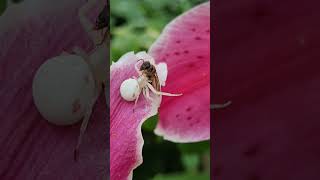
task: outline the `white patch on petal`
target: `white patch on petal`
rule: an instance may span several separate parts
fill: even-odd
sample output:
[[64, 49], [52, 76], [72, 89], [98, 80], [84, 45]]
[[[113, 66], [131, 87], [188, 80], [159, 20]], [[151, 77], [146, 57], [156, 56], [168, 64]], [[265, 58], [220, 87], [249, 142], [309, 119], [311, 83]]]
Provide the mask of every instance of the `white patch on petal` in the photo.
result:
[[165, 86], [165, 84], [167, 77], [168, 73], [167, 64], [165, 63], [159, 63], [156, 67], [157, 74], [159, 79], [160, 83], [161, 86]]

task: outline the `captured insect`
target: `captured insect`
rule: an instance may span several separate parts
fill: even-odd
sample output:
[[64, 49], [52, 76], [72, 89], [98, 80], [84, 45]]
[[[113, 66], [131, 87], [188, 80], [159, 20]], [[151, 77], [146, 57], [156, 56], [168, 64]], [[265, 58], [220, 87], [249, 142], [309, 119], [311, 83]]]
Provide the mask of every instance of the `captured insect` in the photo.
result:
[[[159, 72], [157, 71], [163, 71], [167, 72], [167, 67], [165, 63], [160, 63], [156, 65], [153, 59], [147, 60], [143, 59], [139, 59], [135, 65], [135, 69], [139, 76], [137, 77], [130, 78], [122, 82], [121, 86], [120, 87], [120, 93], [123, 99], [127, 100], [128, 101], [134, 101], [135, 99], [135, 107], [141, 93], [142, 92], [145, 98], [151, 101], [155, 100], [150, 96], [150, 90], [154, 95], [161, 96], [180, 96], [183, 94], [173, 94], [165, 92], [161, 92], [161, 86], [165, 85], [165, 81], [167, 74], [163, 76], [161, 76], [161, 81], [159, 78]], [[138, 67], [138, 63], [142, 60], [142, 63], [140, 67]]]
[[[78, 142], [75, 148], [74, 155], [76, 161], [82, 138], [91, 115], [93, 106], [101, 93], [103, 85], [105, 84], [107, 79], [106, 75], [108, 70], [108, 61], [106, 58], [110, 56], [107, 48], [103, 46], [100, 46], [88, 53], [77, 47], [73, 48], [73, 53], [62, 52], [61, 55], [49, 59], [39, 67], [34, 77], [32, 86], [33, 92], [33, 98], [36, 106], [41, 115], [49, 122], [58, 125], [69, 125], [82, 121]], [[95, 5], [96, 0], [89, 0], [86, 4], [79, 9], [78, 13], [81, 25], [85, 30], [95, 45], [102, 40], [98, 31], [92, 31], [93, 23], [84, 15], [88, 10]], [[104, 25], [99, 28], [106, 28]]]

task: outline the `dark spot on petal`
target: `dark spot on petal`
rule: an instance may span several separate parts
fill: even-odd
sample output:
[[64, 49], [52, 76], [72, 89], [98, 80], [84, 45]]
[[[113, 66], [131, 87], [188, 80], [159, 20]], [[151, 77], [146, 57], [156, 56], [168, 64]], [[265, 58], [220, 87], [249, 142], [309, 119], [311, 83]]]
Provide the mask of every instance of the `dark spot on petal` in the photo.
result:
[[73, 102], [72, 107], [72, 112], [73, 114], [78, 112], [81, 108], [80, 100], [78, 99], [77, 99]]
[[184, 53], [187, 54], [190, 52], [187, 50], [185, 50]]
[[203, 56], [197, 56], [198, 59], [203, 59]]
[[192, 63], [190, 64], [188, 64], [189, 69], [190, 68], [194, 68], [196, 66]]
[[194, 28], [192, 28], [191, 31], [195, 32], [197, 30]]
[[181, 54], [179, 52], [175, 52], [175, 56], [176, 54], [177, 56]]
[[187, 120], [191, 120], [192, 118], [190, 115], [188, 118], [187, 116]]
[[209, 28], [207, 31], [206, 29], [206, 33], [210, 33], [210, 32]]
[[180, 116], [180, 114], [176, 114], [176, 118], [179, 118]]
[[196, 38], [195, 36], [195, 40], [201, 40], [201, 37], [197, 36]]
[[165, 56], [169, 57], [167, 56], [169, 56], [168, 52]]
[[193, 108], [189, 107], [185, 110], [188, 112], [192, 110], [191, 109]]
[[176, 43], [178, 43], [178, 44], [182, 42], [179, 40], [177, 40]]
[[261, 145], [259, 144], [256, 144], [249, 146], [243, 153], [247, 158], [254, 157], [261, 151]]

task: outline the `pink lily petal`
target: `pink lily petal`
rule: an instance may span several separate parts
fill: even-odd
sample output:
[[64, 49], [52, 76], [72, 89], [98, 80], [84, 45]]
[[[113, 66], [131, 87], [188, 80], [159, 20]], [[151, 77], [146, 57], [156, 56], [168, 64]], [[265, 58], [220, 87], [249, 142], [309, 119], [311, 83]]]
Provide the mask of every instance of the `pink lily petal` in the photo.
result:
[[132, 102], [125, 101], [120, 94], [120, 87], [122, 82], [127, 79], [138, 75], [134, 67], [137, 60], [141, 58], [142, 53], [134, 54], [132, 51], [124, 55], [115, 63], [111, 65], [110, 84], [110, 136], [110, 178], [119, 180], [132, 179], [132, 171], [142, 163], [142, 147], [144, 143], [141, 132], [141, 126], [144, 121], [150, 117], [157, 114], [160, 99], [153, 97], [155, 99], [152, 103], [144, 98], [142, 94], [140, 95], [139, 100], [134, 110], [134, 101]]
[[180, 98], [172, 97], [163, 97], [162, 103], [160, 109], [159, 122], [155, 130], [155, 133], [164, 137], [164, 139], [176, 142], [192, 142], [206, 140], [210, 138], [210, 73], [210, 2], [206, 2], [188, 11], [168, 24], [158, 39], [149, 50], [150, 55], [154, 57], [157, 62], [166, 62], [168, 66], [168, 76], [166, 85], [161, 91], [173, 93], [181, 93], [183, 94]]
[[0, 143], [0, 179], [90, 179], [104, 179], [107, 175], [107, 149], [108, 145], [106, 139], [107, 128], [105, 108], [105, 98], [101, 97], [95, 107], [80, 150], [79, 162], [74, 162], [73, 151], [76, 145], [79, 132], [80, 124], [66, 127], [60, 127], [50, 124], [41, 117], [33, 102], [32, 95], [32, 80], [37, 69], [46, 59], [59, 55], [64, 50], [71, 50], [75, 45], [88, 50], [92, 48], [92, 44], [78, 21], [77, 10], [83, 3], [77, 0], [62, 1], [38, 0], [30, 0], [10, 7], [0, 18], [0, 48], [0, 79], [1, 83], [0, 92], [0, 114], [1, 120]]
[[217, 102], [227, 99], [233, 100], [233, 104], [224, 110], [215, 111], [214, 116], [215, 121], [213, 130], [216, 141], [214, 145], [214, 159], [213, 166], [215, 179], [270, 179], [274, 180], [311, 179], [319, 179], [319, 147], [320, 125], [319, 121], [320, 113], [319, 109], [320, 105], [319, 82], [320, 82], [319, 59], [319, 1], [308, 1], [302, 4], [292, 0], [289, 7], [286, 2], [256, 1], [223, 1], [215, 11], [216, 16], [215, 45], [216, 49], [214, 55], [215, 62], [213, 67], [215, 87], [213, 96]]

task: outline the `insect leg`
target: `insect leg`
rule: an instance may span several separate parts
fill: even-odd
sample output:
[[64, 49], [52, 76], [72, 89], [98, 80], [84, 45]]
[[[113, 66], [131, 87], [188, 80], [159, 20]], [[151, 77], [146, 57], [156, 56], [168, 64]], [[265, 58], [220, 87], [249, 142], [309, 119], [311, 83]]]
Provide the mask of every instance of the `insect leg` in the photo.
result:
[[152, 102], [153, 102], [153, 98], [151, 98], [149, 92], [149, 88], [145, 88], [145, 98], [151, 101]]
[[231, 101], [229, 101], [223, 104], [212, 104], [210, 107], [210, 109], [219, 109], [224, 108], [230, 105], [231, 103]]
[[160, 92], [155, 89], [152, 85], [148, 83], [147, 85], [152, 92], [157, 95], [170, 96], [180, 96], [183, 94], [173, 94], [165, 92]]

